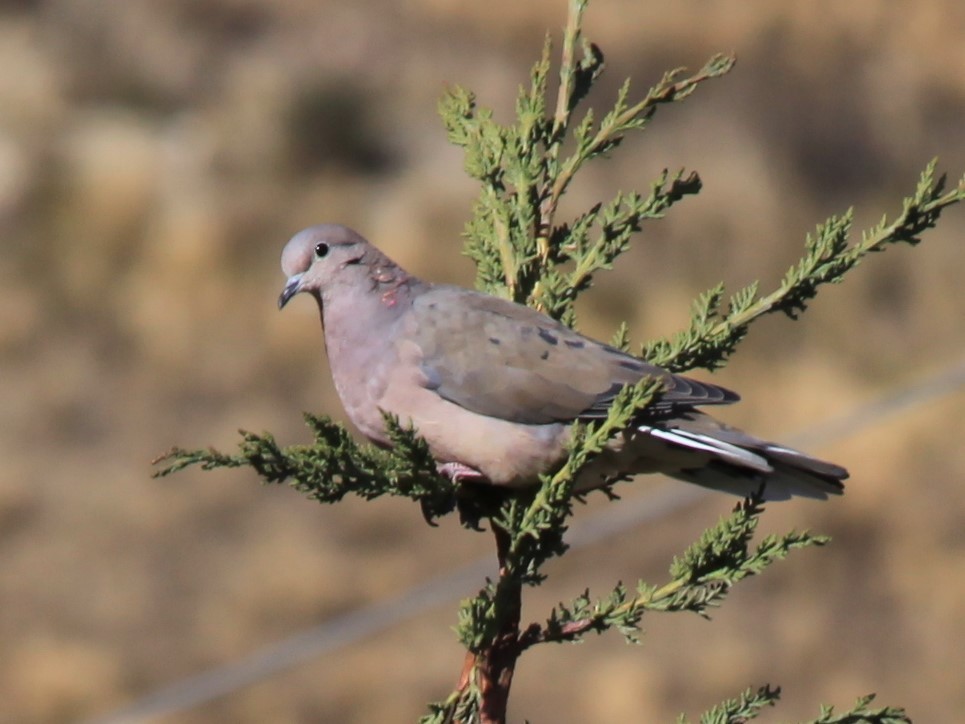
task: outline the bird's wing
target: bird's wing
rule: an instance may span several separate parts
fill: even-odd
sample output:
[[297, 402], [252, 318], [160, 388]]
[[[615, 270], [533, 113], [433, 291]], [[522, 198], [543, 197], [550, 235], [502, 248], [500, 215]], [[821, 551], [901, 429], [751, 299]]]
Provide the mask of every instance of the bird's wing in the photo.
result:
[[419, 364], [428, 387], [444, 398], [476, 413], [526, 424], [538, 424], [604, 417], [618, 390], [648, 374], [661, 378], [668, 388], [655, 409], [661, 413], [708, 404], [724, 404], [736, 401], [738, 396], [724, 388], [675, 375], [614, 348], [581, 335], [537, 311], [488, 295], [454, 287], [436, 286], [416, 299], [402, 334], [419, 348]]

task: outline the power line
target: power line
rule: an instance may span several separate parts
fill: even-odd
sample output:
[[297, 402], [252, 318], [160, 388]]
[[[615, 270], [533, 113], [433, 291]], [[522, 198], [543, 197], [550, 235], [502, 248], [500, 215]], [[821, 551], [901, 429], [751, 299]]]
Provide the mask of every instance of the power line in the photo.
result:
[[[493, 561], [489, 556], [439, 575], [396, 596], [347, 612], [254, 652], [239, 660], [183, 679], [153, 692], [110, 714], [88, 720], [85, 724], [134, 724], [183, 711], [231, 693], [321, 655], [351, 644], [451, 600], [493, 572]], [[965, 387], [965, 362], [964, 358], [935, 374], [883, 395], [844, 414], [792, 436], [792, 444], [804, 447], [817, 447], [873, 427], [888, 417]], [[703, 497], [708, 492], [696, 486], [667, 482], [646, 495], [622, 501], [582, 521], [574, 522], [566, 539], [572, 548], [587, 547], [641, 524], [663, 518]]]

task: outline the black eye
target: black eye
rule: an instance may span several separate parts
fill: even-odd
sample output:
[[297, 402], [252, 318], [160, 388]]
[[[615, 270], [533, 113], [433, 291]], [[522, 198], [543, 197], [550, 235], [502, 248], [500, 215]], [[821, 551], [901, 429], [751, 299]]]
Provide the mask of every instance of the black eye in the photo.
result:
[[314, 246], [315, 255], [319, 258], [326, 256], [329, 251], [329, 245], [323, 242], [319, 242]]

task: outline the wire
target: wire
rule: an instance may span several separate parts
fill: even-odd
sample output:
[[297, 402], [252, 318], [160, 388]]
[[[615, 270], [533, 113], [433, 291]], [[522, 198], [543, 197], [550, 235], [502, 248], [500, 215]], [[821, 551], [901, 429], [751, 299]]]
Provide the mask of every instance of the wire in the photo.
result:
[[[104, 716], [87, 720], [85, 724], [134, 724], [183, 711], [231, 693], [309, 660], [356, 642], [451, 600], [493, 572], [493, 560], [486, 557], [435, 577], [401, 594], [334, 617], [320, 624], [256, 651], [239, 660], [177, 681]], [[791, 443], [803, 447], [817, 447], [873, 427], [889, 417], [965, 386], [965, 362], [965, 358], [927, 378], [883, 395], [849, 412], [792, 436]], [[704, 497], [709, 492], [697, 487], [668, 481], [648, 494], [624, 501], [573, 525], [566, 539], [572, 548], [587, 547], [639, 525], [662, 518]]]

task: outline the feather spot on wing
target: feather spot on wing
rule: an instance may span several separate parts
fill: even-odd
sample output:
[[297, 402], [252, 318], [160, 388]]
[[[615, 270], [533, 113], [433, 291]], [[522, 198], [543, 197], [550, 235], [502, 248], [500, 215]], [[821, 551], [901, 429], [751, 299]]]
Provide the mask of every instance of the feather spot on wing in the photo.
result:
[[538, 336], [545, 342], [554, 346], [558, 344], [558, 338], [544, 328], [540, 327], [538, 330]]

